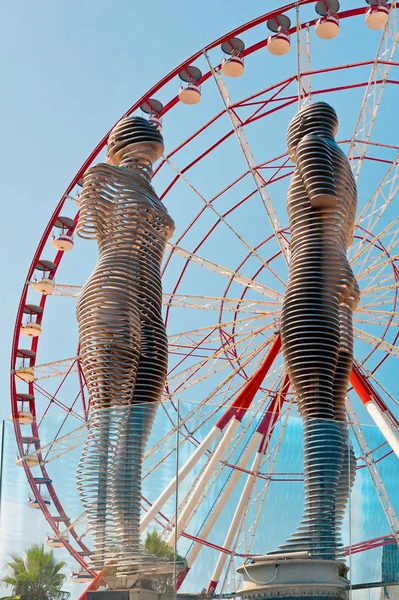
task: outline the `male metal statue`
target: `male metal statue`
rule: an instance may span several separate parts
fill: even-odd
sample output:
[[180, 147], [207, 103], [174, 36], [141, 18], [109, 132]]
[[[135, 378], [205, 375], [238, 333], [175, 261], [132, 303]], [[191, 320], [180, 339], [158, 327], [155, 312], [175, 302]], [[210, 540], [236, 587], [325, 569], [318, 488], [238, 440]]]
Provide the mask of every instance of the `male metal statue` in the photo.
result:
[[290, 123], [288, 130], [288, 151], [296, 166], [289, 189], [287, 203], [291, 233], [291, 257], [289, 279], [282, 310], [281, 329], [283, 355], [304, 424], [304, 454], [305, 506], [303, 518], [296, 532], [279, 550], [284, 552], [305, 551], [313, 558], [332, 559], [339, 557], [342, 552], [340, 533], [343, 515], [354, 476], [354, 454], [349, 442], [345, 417], [345, 401], [353, 358], [353, 336], [352, 313], [359, 300], [359, 289], [347, 258], [347, 249], [352, 243], [357, 200], [357, 192], [349, 161], [334, 140], [339, 123], [334, 109], [322, 101], [303, 107]]
[[77, 306], [81, 363], [88, 389], [91, 409], [88, 435], [78, 469], [78, 487], [94, 536], [94, 553], [92, 557], [95, 568], [102, 568], [109, 560], [116, 565], [118, 575], [128, 575], [137, 572], [145, 559], [140, 553], [139, 540], [141, 469], [144, 449], [164, 386], [167, 367], [167, 339], [161, 311], [162, 293], [160, 270], [166, 243], [174, 232], [174, 223], [151, 185], [152, 164], [161, 156], [164, 148], [162, 135], [155, 127], [140, 117], [126, 117], [116, 125], [108, 138], [108, 164], [98, 164], [85, 172], [77, 234], [83, 238], [96, 239], [99, 249], [99, 262], [80, 293]]

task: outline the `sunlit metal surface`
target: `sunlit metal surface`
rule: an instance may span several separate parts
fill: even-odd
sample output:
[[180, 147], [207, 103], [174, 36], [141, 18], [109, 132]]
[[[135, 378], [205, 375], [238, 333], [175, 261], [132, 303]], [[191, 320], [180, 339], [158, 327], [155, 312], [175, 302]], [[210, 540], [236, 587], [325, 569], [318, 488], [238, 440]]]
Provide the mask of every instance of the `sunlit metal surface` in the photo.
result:
[[357, 202], [357, 192], [349, 161], [335, 142], [338, 121], [335, 111], [326, 103], [318, 102], [303, 107], [291, 122], [288, 131], [288, 150], [296, 165], [288, 193], [287, 205], [292, 235], [289, 280], [283, 306], [281, 324], [282, 348], [290, 379], [297, 396], [299, 410], [304, 422], [305, 508], [302, 520], [296, 532], [281, 548], [285, 551], [308, 551], [313, 558], [332, 559], [341, 554], [340, 527], [354, 476], [354, 454], [349, 446], [345, 412], [345, 400], [353, 359], [353, 336], [352, 313], [359, 301], [359, 289], [347, 258], [347, 248], [351, 245]]
[[91, 410], [88, 435], [78, 469], [78, 487], [95, 539], [93, 561], [95, 568], [101, 568], [109, 560], [117, 566], [119, 575], [128, 575], [137, 571], [143, 561], [139, 546], [139, 530], [142, 457], [158, 403], [161, 398], [166, 376], [168, 346], [162, 315], [162, 294], [160, 267], [167, 240], [173, 233], [174, 223], [151, 186], [151, 166], [163, 152], [163, 140], [158, 130], [141, 117], [124, 118], [113, 128], [108, 141], [109, 158], [107, 164], [99, 164], [89, 169], [84, 177], [77, 234], [82, 237], [96, 240], [99, 247], [99, 262], [79, 295], [77, 306], [82, 367], [90, 396]]

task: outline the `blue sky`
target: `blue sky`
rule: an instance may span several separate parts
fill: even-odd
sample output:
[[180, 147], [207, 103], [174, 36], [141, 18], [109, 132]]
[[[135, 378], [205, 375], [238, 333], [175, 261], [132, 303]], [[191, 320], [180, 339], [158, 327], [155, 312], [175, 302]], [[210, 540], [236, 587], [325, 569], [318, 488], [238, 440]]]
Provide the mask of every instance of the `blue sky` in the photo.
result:
[[[1, 294], [0, 419], [9, 418], [9, 361], [14, 320], [24, 279], [41, 234], [64, 190], [84, 160], [105, 133], [128, 107], [165, 74], [200, 48], [238, 25], [280, 4], [274, 1], [246, 3], [222, 0], [188, 3], [181, 0], [156, 1], [148, 5], [128, 0], [41, 1], [37, 3], [22, 1], [2, 4], [1, 13], [0, 55], [3, 90], [0, 101], [3, 124], [3, 143], [0, 149], [2, 166], [3, 212], [1, 235], [3, 261]], [[312, 38], [312, 64], [313, 68], [373, 58], [380, 34], [366, 30], [362, 16], [342, 24], [340, 37], [328, 43]], [[73, 299], [49, 299], [39, 362], [72, 356], [77, 349]], [[226, 183], [245, 170], [245, 164], [233, 137], [209, 158], [190, 172], [190, 179], [206, 197], [210, 197]], [[237, 99], [295, 72], [294, 43], [289, 56], [271, 60], [265, 49], [247, 60], [245, 78], [228, 83], [232, 98]], [[196, 107], [179, 106], [164, 119], [165, 144], [168, 151], [223, 107], [215, 89], [208, 85], [203, 87], [203, 101]], [[285, 128], [294, 111], [293, 107], [278, 113], [271, 120], [247, 127], [247, 135], [258, 162], [285, 151]], [[357, 541], [388, 532], [381, 509], [363, 470], [356, 483], [356, 513]], [[63, 283], [83, 283], [95, 262], [95, 245], [78, 241], [75, 250], [64, 261], [57, 280]], [[204, 256], [233, 269], [244, 255], [234, 236], [225, 228], [202, 247]], [[201, 200], [181, 181], [165, 201], [180, 231], [201, 207]], [[231, 216], [231, 222], [253, 246], [266, 236], [271, 229], [255, 202], [247, 211]], [[330, 97], [341, 119], [340, 140], [351, 136], [363, 92], [357, 90]], [[29, 522], [32, 537], [47, 530], [38, 513], [34, 526], [24, 505], [27, 489], [20, 472], [10, 463], [9, 468], [11, 489], [7, 486], [7, 502], [21, 501], [21, 523]], [[225, 284], [199, 267], [193, 267], [188, 278], [182, 281], [182, 293], [217, 295], [223, 292]], [[388, 112], [398, 94], [390, 89], [386, 92], [376, 128], [375, 140], [394, 144], [397, 136]], [[173, 158], [179, 169], [227, 129], [227, 118], [217, 123], [212, 131]], [[382, 167], [365, 165], [359, 187], [361, 202], [371, 195], [383, 173]], [[186, 314], [178, 309], [170, 318], [171, 331], [207, 324], [204, 314]], [[346, 82], [367, 80], [370, 67], [353, 74], [349, 72], [323, 76], [314, 86], [331, 86]], [[368, 553], [359, 560], [355, 577], [360, 581], [373, 563], [374, 575], [378, 577], [379, 554]], [[192, 248], [212, 224], [212, 215], [206, 214], [186, 242]], [[284, 182], [273, 187], [273, 199], [282, 223], [285, 215], [284, 201], [286, 186]], [[391, 493], [398, 496], [393, 479], [396, 458], [389, 457], [382, 469]], [[68, 485], [62, 489], [66, 498], [73, 485], [75, 458], [62, 464], [68, 473]], [[181, 262], [177, 258], [166, 275], [165, 285], [170, 292]], [[392, 361], [388, 361], [381, 374], [388, 389], [393, 390]], [[183, 399], [192, 402], [199, 401], [208, 391], [203, 383]], [[162, 190], [174, 174], [164, 169], [155, 182], [156, 189]], [[60, 414], [54, 409], [43, 436], [49, 439]], [[237, 198], [233, 192], [216, 203], [218, 211], [225, 210]], [[177, 91], [178, 83], [175, 79], [160, 98], [165, 103]], [[18, 537], [10, 547], [22, 549], [24, 534], [22, 526]], [[380, 441], [379, 434], [368, 427], [368, 434], [375, 446]], [[361, 1], [348, 0], [343, 8], [361, 6]], [[237, 192], [244, 196], [250, 189], [244, 181]], [[245, 39], [248, 45], [261, 33], [248, 33]], [[370, 427], [368, 415], [361, 411], [358, 417]], [[70, 506], [77, 510], [75, 494], [71, 492]], [[221, 52], [215, 51], [211, 58], [215, 62], [221, 59]], [[288, 499], [293, 491], [287, 487], [281, 494]], [[254, 264], [250, 262], [244, 275], [253, 272]], [[240, 286], [233, 287], [232, 297], [241, 292]], [[71, 201], [69, 217], [77, 210]], [[313, 8], [309, 7], [306, 14], [312, 19]]]

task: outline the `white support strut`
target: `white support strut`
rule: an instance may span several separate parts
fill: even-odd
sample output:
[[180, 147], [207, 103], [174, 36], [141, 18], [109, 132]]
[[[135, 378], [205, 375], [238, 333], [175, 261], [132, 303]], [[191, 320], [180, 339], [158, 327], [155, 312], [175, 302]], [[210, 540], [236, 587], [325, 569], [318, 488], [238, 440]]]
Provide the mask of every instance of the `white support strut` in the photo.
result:
[[[231, 495], [234, 490], [250, 459], [257, 445], [259, 445], [263, 434], [256, 430], [252, 436], [239, 461], [236, 468], [232, 473], [225, 487], [216, 502], [204, 524], [199, 531], [198, 536], [201, 540], [206, 540]], [[186, 558], [187, 567], [191, 568], [203, 546], [200, 542], [194, 542]]]
[[211, 63], [207, 52], [205, 50], [204, 54], [224, 104], [226, 112], [230, 120], [251, 174], [253, 178], [261, 198], [269, 220], [282, 253], [287, 264], [289, 263], [289, 253], [288, 248], [281, 234], [282, 228], [266, 188], [265, 182], [258, 172], [255, 159], [242, 126], [239, 120], [234, 112], [231, 108], [232, 102], [223, 79], [219, 70], [214, 69]]
[[350, 425], [354, 434], [360, 449], [361, 455], [366, 465], [377, 493], [383, 508], [395, 541], [399, 546], [399, 522], [379, 473], [371, 452], [365, 438], [357, 417], [349, 398], [346, 399], [346, 409]]
[[371, 400], [365, 406], [371, 417], [378, 428], [395, 454], [399, 459], [399, 432], [388, 419], [387, 414], [383, 412], [380, 408], [375, 402]]
[[[399, 39], [398, 18], [396, 12], [396, 0], [393, 0], [390, 7], [388, 20], [382, 34], [361, 106], [350, 145], [348, 155], [349, 160], [353, 160], [352, 165], [356, 182], [358, 179], [367, 149], [367, 143], [370, 139], [390, 71]], [[357, 158], [354, 154], [358, 154]]]
[[311, 68], [310, 37], [310, 29], [308, 24], [303, 28], [300, 21], [300, 6], [298, 2], [296, 6], [296, 29], [297, 51], [297, 72], [298, 94], [298, 111], [309, 102], [311, 101], [311, 78], [310, 74]]
[[181, 514], [176, 516], [176, 522], [175, 526], [176, 532], [173, 529], [166, 543], [173, 548], [175, 541], [175, 535], [178, 539], [189, 520], [192, 512], [200, 496], [204, 491], [207, 484], [214, 472], [216, 467], [230, 443], [234, 434], [240, 425], [240, 420], [234, 417], [230, 422], [220, 441], [209, 460], [195, 488], [192, 492], [190, 497]]
[[[236, 535], [254, 486], [256, 481], [256, 475], [248, 475], [235, 512], [223, 544], [223, 548], [230, 548]], [[221, 553], [212, 576], [210, 586], [209, 584], [208, 593], [212, 593], [220, 579], [225, 563], [228, 557], [226, 553]], [[264, 453], [258, 450], [253, 460], [250, 470], [253, 473], [257, 473], [264, 457]]]
[[140, 522], [140, 532], [142, 533], [173, 494], [175, 491], [177, 479], [181, 484], [187, 476], [209, 448], [210, 446], [220, 434], [222, 430], [218, 427], [214, 426], [201, 443], [194, 451], [186, 462], [178, 472], [178, 477], [174, 476], [166, 487], [142, 518]]

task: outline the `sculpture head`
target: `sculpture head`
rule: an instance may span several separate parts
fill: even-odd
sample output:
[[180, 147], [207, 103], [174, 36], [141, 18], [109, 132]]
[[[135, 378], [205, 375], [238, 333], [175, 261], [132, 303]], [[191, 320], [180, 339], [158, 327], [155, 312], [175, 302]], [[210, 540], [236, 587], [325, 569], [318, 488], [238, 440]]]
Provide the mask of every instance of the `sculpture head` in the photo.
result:
[[148, 161], [152, 164], [161, 156], [164, 150], [163, 138], [159, 130], [145, 119], [137, 116], [125, 117], [118, 122], [112, 130], [108, 139], [108, 162], [114, 166], [118, 166], [124, 157], [130, 156], [144, 159]]
[[307, 105], [298, 112], [291, 121], [288, 128], [287, 134], [288, 152], [293, 162], [296, 162], [296, 148], [302, 138], [308, 134], [317, 134], [326, 137], [335, 137], [338, 129], [338, 118], [334, 109], [328, 104], [324, 102], [316, 102]]

